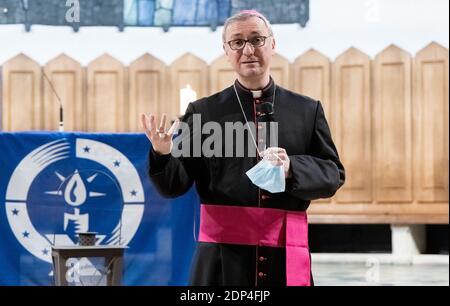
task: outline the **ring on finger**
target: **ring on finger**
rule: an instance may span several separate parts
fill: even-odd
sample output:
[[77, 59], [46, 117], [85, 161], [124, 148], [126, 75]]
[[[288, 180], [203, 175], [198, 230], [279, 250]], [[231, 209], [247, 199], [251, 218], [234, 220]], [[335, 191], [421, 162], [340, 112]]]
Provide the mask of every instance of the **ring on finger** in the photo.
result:
[[158, 134], [160, 138], [164, 138], [166, 135], [165, 131], [163, 129], [159, 129], [158, 132]]

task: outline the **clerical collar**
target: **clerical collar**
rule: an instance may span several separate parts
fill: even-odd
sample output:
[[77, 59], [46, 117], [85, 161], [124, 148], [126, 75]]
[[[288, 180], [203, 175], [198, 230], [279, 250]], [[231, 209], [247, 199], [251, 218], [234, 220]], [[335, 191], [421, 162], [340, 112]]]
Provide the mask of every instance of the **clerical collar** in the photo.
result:
[[261, 98], [262, 96], [262, 90], [251, 90], [251, 94], [252, 93], [254, 99]]
[[273, 96], [275, 85], [275, 83], [272, 77], [270, 77], [270, 80], [267, 86], [260, 90], [251, 90], [247, 88], [243, 85], [237, 80], [235, 82], [236, 87], [239, 94], [242, 99], [247, 100], [251, 100], [258, 99], [271, 101]]

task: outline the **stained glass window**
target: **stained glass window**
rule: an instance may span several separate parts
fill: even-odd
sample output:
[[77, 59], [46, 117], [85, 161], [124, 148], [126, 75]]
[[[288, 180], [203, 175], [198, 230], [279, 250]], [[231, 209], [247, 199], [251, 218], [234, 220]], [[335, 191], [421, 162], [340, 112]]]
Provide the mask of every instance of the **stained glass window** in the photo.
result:
[[[143, 27], [150, 26], [162, 27], [166, 30], [173, 26], [208, 26], [214, 30], [217, 26], [222, 25], [229, 16], [243, 9], [256, 9], [268, 17], [272, 24], [287, 23], [298, 23], [305, 26], [309, 18], [309, 0], [77, 0], [41, 0], [37, 1], [25, 0], [0, 0], [0, 24], [10, 24], [25, 23], [28, 29], [32, 24], [57, 25], [68, 25], [77, 29], [81, 26], [117, 26], [121, 29], [125, 26], [139, 26]], [[79, 2], [80, 22], [67, 22], [66, 14], [69, 8], [67, 2]]]

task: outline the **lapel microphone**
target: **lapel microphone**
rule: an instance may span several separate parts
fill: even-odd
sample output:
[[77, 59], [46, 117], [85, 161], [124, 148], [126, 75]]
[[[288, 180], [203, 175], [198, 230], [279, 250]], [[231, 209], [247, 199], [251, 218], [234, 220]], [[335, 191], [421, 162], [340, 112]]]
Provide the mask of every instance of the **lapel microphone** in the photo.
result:
[[269, 102], [264, 102], [260, 105], [259, 109], [261, 113], [261, 117], [263, 122], [271, 122], [275, 121], [274, 118], [274, 110], [273, 103]]

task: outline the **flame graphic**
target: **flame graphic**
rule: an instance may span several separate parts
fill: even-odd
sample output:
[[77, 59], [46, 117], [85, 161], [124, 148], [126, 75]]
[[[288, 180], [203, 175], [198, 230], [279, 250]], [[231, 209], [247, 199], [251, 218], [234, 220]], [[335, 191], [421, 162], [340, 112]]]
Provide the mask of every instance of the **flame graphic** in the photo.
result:
[[67, 185], [64, 192], [64, 196], [65, 200], [69, 205], [74, 206], [79, 206], [85, 203], [85, 202], [87, 198], [87, 192], [86, 187], [81, 177], [78, 172], [79, 171], [75, 171], [75, 173], [70, 180]]

